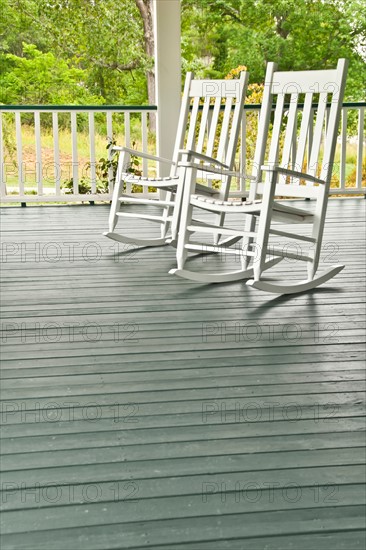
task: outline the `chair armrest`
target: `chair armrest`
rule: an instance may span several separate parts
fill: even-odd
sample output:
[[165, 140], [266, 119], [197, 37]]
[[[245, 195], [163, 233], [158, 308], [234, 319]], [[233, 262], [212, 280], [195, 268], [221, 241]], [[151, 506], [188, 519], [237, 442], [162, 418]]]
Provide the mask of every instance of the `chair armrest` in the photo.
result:
[[216, 168], [212, 166], [202, 165], [192, 162], [178, 162], [178, 166], [181, 167], [193, 168], [201, 172], [206, 172], [220, 175], [221, 176], [228, 176], [235, 177], [239, 179], [256, 180], [256, 177], [239, 171], [235, 171], [229, 170], [222, 168]]
[[321, 184], [325, 184], [326, 182], [318, 177], [312, 176], [308, 174], [280, 167], [263, 165], [261, 168], [264, 171], [268, 171], [275, 172], [293, 177], [297, 177], [297, 178], [312, 182]]
[[186, 154], [187, 156], [196, 158], [205, 162], [219, 166], [223, 167], [224, 168], [229, 169], [229, 166], [226, 165], [213, 158], [198, 152], [191, 150], [186, 150], [182, 149], [180, 150], [179, 151], [180, 155]]
[[126, 152], [132, 155], [142, 158], [144, 158], [157, 161], [164, 163], [171, 164], [171, 165], [175, 164], [173, 161], [168, 159], [147, 153], [139, 151], [126, 147], [113, 146], [112, 149], [114, 151]]

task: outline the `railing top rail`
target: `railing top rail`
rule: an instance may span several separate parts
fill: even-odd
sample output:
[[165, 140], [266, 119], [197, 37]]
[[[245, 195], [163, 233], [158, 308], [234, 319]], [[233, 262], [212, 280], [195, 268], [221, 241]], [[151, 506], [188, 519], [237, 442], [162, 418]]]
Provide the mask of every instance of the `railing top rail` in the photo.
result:
[[[158, 110], [157, 105], [0, 105], [0, 111], [15, 111], [32, 112], [36, 111], [53, 112], [57, 111], [61, 112], [65, 111], [90, 112], [88, 111], [103, 112], [111, 111], [118, 112], [140, 112], [142, 111], [153, 112]], [[344, 102], [342, 105], [343, 108], [362, 108], [366, 107], [366, 102], [359, 101], [361, 102]], [[260, 110], [262, 104], [244, 104], [244, 110]], [[298, 108], [303, 108], [303, 104], [298, 104]], [[288, 108], [291, 104], [286, 104], [284, 108]], [[330, 103], [326, 106], [331, 107]], [[318, 106], [315, 103], [314, 108]], [[272, 108], [276, 108], [274, 104]]]
[[342, 107], [352, 107], [350, 108], [366, 107], [366, 101], [361, 101], [357, 102], [344, 102], [342, 103]]
[[[345, 102], [341, 104], [343, 108], [362, 108], [366, 107], [366, 102]], [[245, 110], [260, 110], [261, 106], [261, 104], [245, 104], [244, 107]], [[296, 106], [300, 109], [304, 108], [304, 103], [300, 103]], [[285, 103], [283, 108], [288, 108], [290, 107], [290, 103]], [[312, 107], [317, 109], [318, 105], [319, 104], [313, 104]], [[277, 104], [273, 104], [271, 109], [275, 109], [276, 105]], [[327, 107], [331, 107], [331, 102], [327, 103]]]
[[28, 112], [41, 111], [51, 112], [60, 111], [60, 112], [64, 111], [71, 112], [69, 111], [85, 112], [94, 111], [98, 112], [117, 111], [125, 112], [123, 111], [137, 112], [146, 111], [150, 112], [157, 111], [157, 106], [143, 105], [139, 106], [131, 105], [0, 105], [0, 111], [30, 111]]

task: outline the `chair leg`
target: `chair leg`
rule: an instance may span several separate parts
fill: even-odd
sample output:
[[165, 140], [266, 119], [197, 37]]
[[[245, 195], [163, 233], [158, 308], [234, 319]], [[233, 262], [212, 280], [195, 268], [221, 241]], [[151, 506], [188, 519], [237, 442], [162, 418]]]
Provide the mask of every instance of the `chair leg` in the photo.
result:
[[312, 281], [314, 278], [318, 269], [320, 254], [320, 248], [321, 248], [319, 243], [318, 241], [315, 245], [315, 249], [313, 254], [312, 255], [313, 260], [307, 262], [307, 269], [308, 281]]
[[118, 221], [118, 217], [117, 215], [120, 209], [121, 205], [119, 198], [121, 194], [121, 189], [124, 185], [123, 176], [124, 170], [129, 159], [129, 155], [124, 152], [119, 155], [119, 157], [114, 187], [110, 212], [109, 217], [109, 232], [113, 232], [116, 226]]
[[[172, 214], [173, 209], [169, 206], [165, 206], [163, 212], [164, 223], [161, 226], [161, 238], [167, 238], [169, 227], [170, 224], [168, 219]], [[171, 201], [173, 196], [173, 193], [164, 191], [165, 192], [160, 191], [161, 197], [166, 200]]]
[[[242, 257], [242, 267], [244, 270], [248, 269], [250, 261], [250, 257], [246, 253], [249, 249], [254, 240], [253, 237], [245, 236], [243, 239], [242, 248], [243, 252]], [[255, 216], [248, 216], [245, 225], [245, 232], [253, 232], [255, 228], [256, 222]]]
[[269, 237], [269, 232], [271, 224], [272, 212], [275, 190], [277, 179], [277, 174], [273, 172], [270, 180], [264, 186], [264, 191], [262, 199], [262, 206], [259, 218], [256, 243], [259, 254], [259, 258], [255, 260], [253, 265], [254, 281], [259, 281], [262, 273], [265, 267]]
[[186, 215], [181, 215], [181, 220], [177, 244], [177, 251], [176, 255], [177, 259], [177, 266], [180, 270], [184, 268], [184, 265], [187, 258], [188, 254], [187, 250], [185, 246], [189, 239], [189, 234], [187, 230], [187, 227], [192, 217], [193, 206], [189, 205]]
[[321, 251], [323, 236], [325, 220], [325, 216], [328, 199], [328, 195], [323, 185], [320, 190], [321, 195], [318, 200], [314, 214], [314, 219], [312, 232], [312, 236], [315, 240], [314, 250], [312, 255], [313, 261], [308, 263], [307, 267], [308, 279], [311, 282], [315, 277], [318, 269]]
[[177, 243], [178, 235], [178, 230], [180, 227], [180, 220], [184, 189], [185, 181], [185, 170], [181, 170], [180, 176], [177, 187], [175, 197], [174, 207], [173, 212], [171, 224], [171, 244]]
[[[196, 176], [196, 171], [189, 168], [184, 171], [184, 173], [179, 184], [177, 196], [180, 192], [180, 196], [176, 200], [175, 209], [179, 208], [179, 213], [177, 216], [177, 221], [179, 221], [179, 231], [177, 241], [177, 249], [176, 256], [178, 269], [183, 269], [187, 255], [187, 250], [185, 246], [189, 240], [189, 235], [187, 228], [192, 219], [192, 215], [193, 207], [190, 203], [190, 199], [194, 186], [194, 179]], [[172, 238], [177, 232], [177, 227], [172, 228]]]
[[309, 262], [308, 260], [307, 265], [307, 273], [308, 277], [307, 279], [308, 281], [312, 281], [314, 277], [315, 272], [314, 267], [314, 266], [313, 262]]
[[[225, 218], [225, 213], [221, 213], [217, 215], [217, 220], [216, 225], [220, 226], [221, 228], [224, 224]], [[221, 235], [219, 234], [215, 234], [213, 238], [213, 244], [218, 246], [221, 238]]]

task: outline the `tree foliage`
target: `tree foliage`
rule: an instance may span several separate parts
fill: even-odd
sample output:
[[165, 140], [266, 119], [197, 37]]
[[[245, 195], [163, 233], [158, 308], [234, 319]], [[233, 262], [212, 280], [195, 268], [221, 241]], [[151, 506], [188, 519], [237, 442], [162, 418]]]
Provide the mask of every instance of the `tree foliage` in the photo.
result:
[[280, 70], [320, 69], [333, 67], [339, 57], [346, 57], [351, 59], [347, 95], [350, 99], [361, 99], [363, 94], [365, 61], [360, 52], [365, 40], [366, 29], [361, 0], [350, 0], [346, 3], [340, 0], [199, 0], [183, 0], [183, 53], [187, 67], [200, 67], [202, 76], [220, 76], [238, 65], [245, 63], [250, 73], [251, 81], [260, 82], [263, 78], [266, 61], [276, 61]]
[[[0, 0], [0, 46], [1, 102], [8, 103], [50, 102], [55, 103], [79, 103], [96, 102], [134, 104], [153, 102], [153, 67], [152, 0]], [[235, 67], [245, 64], [250, 72], [251, 82], [260, 83], [263, 79], [266, 61], [276, 61], [281, 70], [320, 69], [334, 66], [339, 56], [351, 59], [346, 97], [351, 100], [363, 99], [365, 58], [362, 53], [366, 32], [361, 0], [247, 0], [182, 0], [182, 52], [183, 70], [193, 70], [200, 77], [223, 77]]]
[[41, 104], [86, 104], [102, 103], [102, 98], [91, 94], [85, 84], [87, 75], [86, 71], [74, 67], [70, 68], [65, 60], [56, 58], [52, 52], [43, 53], [38, 50], [36, 46], [23, 43], [23, 57], [12, 54], [5, 54], [4, 59], [8, 64], [8, 69], [0, 78], [0, 103], [8, 103]]
[[140, 14], [133, 0], [38, 0], [0, 0], [4, 6], [3, 15], [0, 25], [1, 46], [0, 63], [4, 71], [11, 66], [4, 55], [9, 53], [22, 57], [26, 55], [22, 46], [23, 42], [34, 44], [44, 53], [51, 52], [57, 59], [66, 61], [69, 66], [85, 71], [86, 78], [85, 84], [92, 95], [102, 97], [107, 103], [119, 102], [122, 97], [125, 103], [142, 103], [146, 102], [145, 79], [145, 70], [152, 65], [152, 60], [146, 55], [142, 46], [143, 40], [143, 27]]

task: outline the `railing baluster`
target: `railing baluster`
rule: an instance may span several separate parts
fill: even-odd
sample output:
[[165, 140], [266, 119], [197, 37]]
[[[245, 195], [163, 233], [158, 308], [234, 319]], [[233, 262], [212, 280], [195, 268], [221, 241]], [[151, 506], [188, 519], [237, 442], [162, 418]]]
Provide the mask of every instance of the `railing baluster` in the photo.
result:
[[359, 111], [358, 124], [358, 131], [357, 154], [356, 178], [356, 186], [361, 192], [362, 182], [362, 168], [364, 136], [364, 109], [362, 106]]
[[61, 195], [61, 182], [62, 168], [60, 164], [59, 139], [58, 113], [53, 111], [52, 116], [53, 138], [54, 164], [55, 189], [56, 195]]
[[113, 138], [113, 128], [112, 113], [111, 111], [107, 111], [106, 115], [107, 129], [107, 138], [110, 140], [114, 139]]
[[1, 195], [5, 196], [7, 194], [6, 183], [6, 172], [5, 155], [3, 137], [3, 120], [2, 113], [0, 113], [0, 181]]
[[311, 109], [311, 112], [309, 120], [308, 136], [307, 155], [307, 166], [311, 165], [310, 164], [310, 159], [313, 142], [313, 138], [314, 128], [313, 122], [315, 113], [315, 109]]
[[[297, 144], [297, 128], [295, 123], [292, 134], [291, 153], [291, 164], [292, 168], [296, 170], [298, 169], [302, 170], [302, 167], [296, 167]], [[296, 109], [295, 115], [296, 121], [298, 117], [298, 109]]]
[[97, 191], [96, 186], [96, 168], [95, 145], [95, 127], [94, 112], [89, 112], [89, 135], [90, 157], [90, 169], [91, 187], [91, 191], [94, 195]]
[[78, 160], [77, 135], [77, 115], [76, 111], [71, 111], [71, 128], [72, 150], [72, 167], [73, 189], [73, 193], [78, 195], [79, 191], [79, 187]]
[[[107, 138], [109, 142], [113, 140], [113, 126], [112, 111], [107, 111], [106, 115], [107, 129]], [[114, 180], [113, 168], [109, 166], [108, 171], [108, 177], [109, 187], [108, 187], [111, 194], [113, 192]], [[110, 162], [113, 158], [113, 154], [110, 147], [108, 150], [108, 158]]]
[[340, 165], [339, 170], [340, 184], [339, 188], [343, 190], [345, 187], [346, 160], [347, 138], [347, 126], [348, 110], [345, 108], [343, 108], [341, 114], [341, 134], [340, 157]]
[[[148, 152], [148, 136], [147, 119], [147, 115], [146, 111], [143, 111], [142, 114], [141, 122], [142, 128], [142, 148], [143, 152]], [[148, 161], [147, 159], [143, 159], [142, 163], [143, 167], [143, 175], [146, 176], [148, 175]]]
[[41, 134], [40, 112], [36, 110], [34, 114], [35, 130], [36, 154], [36, 177], [37, 189], [38, 195], [43, 195], [43, 178], [42, 157]]
[[[240, 131], [240, 140], [239, 167], [242, 172], [246, 172], [246, 164], [247, 156], [246, 139], [247, 117], [247, 112], [245, 109], [243, 113], [241, 128]], [[239, 182], [239, 187], [240, 193], [245, 194], [246, 190], [246, 180], [242, 179]]]
[[[126, 147], [130, 147], [131, 146], [130, 141], [130, 113], [128, 112], [124, 112], [125, 135], [125, 141]], [[131, 183], [127, 182], [126, 185], [126, 193], [131, 193], [132, 189], [132, 187]]]
[[130, 114], [129, 112], [125, 112], [124, 114], [125, 132], [125, 141], [126, 147], [130, 147], [131, 146], [130, 129]]
[[24, 171], [22, 149], [22, 135], [21, 118], [21, 114], [18, 110], [15, 114], [16, 138], [17, 159], [18, 173], [19, 194], [24, 196]]

